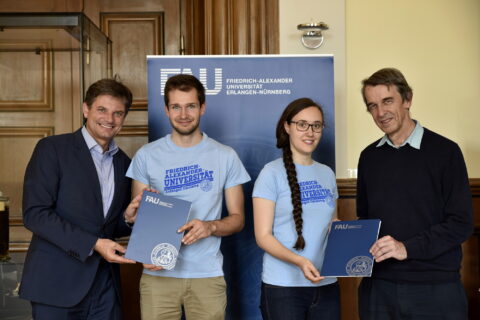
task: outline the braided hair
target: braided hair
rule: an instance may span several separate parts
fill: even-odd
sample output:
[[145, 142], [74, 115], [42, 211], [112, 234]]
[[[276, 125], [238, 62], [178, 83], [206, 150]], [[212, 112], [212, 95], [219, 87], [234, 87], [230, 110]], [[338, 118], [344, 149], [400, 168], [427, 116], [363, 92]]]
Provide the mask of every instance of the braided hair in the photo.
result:
[[291, 199], [293, 207], [293, 217], [297, 234], [297, 239], [293, 248], [297, 250], [303, 250], [305, 246], [305, 240], [302, 234], [303, 225], [301, 195], [295, 165], [293, 161], [293, 155], [290, 146], [290, 137], [285, 128], [285, 123], [289, 124], [294, 116], [304, 109], [311, 107], [317, 107], [320, 111], [322, 115], [322, 120], [324, 115], [321, 106], [316, 103], [312, 100], [308, 98], [301, 98], [293, 101], [285, 108], [277, 124], [276, 131], [277, 147], [283, 150], [283, 160], [287, 175], [287, 178], [291, 193]]

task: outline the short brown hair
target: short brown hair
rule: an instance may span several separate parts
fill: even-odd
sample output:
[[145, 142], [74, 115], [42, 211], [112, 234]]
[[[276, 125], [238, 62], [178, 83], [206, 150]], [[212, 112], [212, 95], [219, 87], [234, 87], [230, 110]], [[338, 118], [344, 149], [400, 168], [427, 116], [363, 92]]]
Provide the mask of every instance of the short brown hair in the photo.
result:
[[373, 74], [369, 78], [362, 80], [362, 95], [365, 105], [367, 103], [365, 95], [365, 90], [366, 86], [370, 86], [385, 85], [388, 87], [395, 86], [401, 97], [403, 101], [411, 101], [413, 93], [412, 87], [410, 87], [402, 73], [398, 69], [392, 68], [384, 68], [379, 70]]
[[182, 74], [177, 75], [173, 76], [168, 79], [165, 85], [164, 92], [164, 98], [165, 104], [168, 108], [169, 102], [169, 92], [173, 90], [179, 90], [184, 92], [188, 92], [193, 89], [197, 89], [197, 95], [200, 105], [203, 105], [205, 102], [205, 89], [203, 85], [197, 78], [192, 75]]
[[90, 85], [86, 93], [84, 101], [88, 106], [90, 108], [94, 102], [97, 97], [103, 95], [107, 95], [123, 100], [125, 107], [125, 114], [127, 114], [132, 104], [133, 97], [130, 89], [120, 82], [116, 80], [112, 79], [101, 79]]

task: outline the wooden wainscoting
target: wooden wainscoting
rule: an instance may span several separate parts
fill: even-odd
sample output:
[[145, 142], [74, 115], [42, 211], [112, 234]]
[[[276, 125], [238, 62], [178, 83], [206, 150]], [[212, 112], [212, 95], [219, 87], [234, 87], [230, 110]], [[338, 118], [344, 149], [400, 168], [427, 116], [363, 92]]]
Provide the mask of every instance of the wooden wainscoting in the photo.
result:
[[[339, 278], [338, 281], [340, 286], [341, 302], [341, 320], [354, 320], [358, 319], [357, 289], [360, 282], [361, 278]], [[356, 220], [356, 179], [337, 179], [337, 183], [339, 195], [338, 206], [338, 218], [341, 220]]]

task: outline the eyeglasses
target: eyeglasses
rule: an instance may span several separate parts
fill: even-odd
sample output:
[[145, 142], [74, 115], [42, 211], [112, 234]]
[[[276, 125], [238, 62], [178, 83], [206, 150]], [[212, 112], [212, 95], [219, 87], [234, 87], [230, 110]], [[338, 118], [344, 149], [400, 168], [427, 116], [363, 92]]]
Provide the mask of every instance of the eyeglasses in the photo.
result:
[[290, 121], [290, 123], [295, 123], [296, 125], [297, 130], [302, 132], [307, 131], [311, 127], [313, 131], [314, 132], [319, 133], [323, 131], [324, 125], [322, 122], [316, 122], [312, 124], [310, 124], [306, 121], [302, 120], [298, 121]]

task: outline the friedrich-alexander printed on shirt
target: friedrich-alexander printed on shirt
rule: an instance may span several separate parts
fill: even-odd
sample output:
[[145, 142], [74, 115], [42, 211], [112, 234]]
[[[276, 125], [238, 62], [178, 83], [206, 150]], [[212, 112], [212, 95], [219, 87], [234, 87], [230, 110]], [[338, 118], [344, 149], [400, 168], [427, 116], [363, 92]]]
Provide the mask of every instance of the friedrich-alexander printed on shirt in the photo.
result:
[[299, 182], [301, 197], [302, 206], [309, 203], [317, 203], [319, 202], [327, 204], [330, 207], [335, 207], [335, 200], [336, 200], [334, 192], [330, 189], [322, 187], [322, 185], [315, 180], [305, 181]]
[[193, 165], [170, 168], [165, 170], [164, 185], [164, 192], [165, 194], [182, 191], [194, 188], [198, 188], [204, 192], [208, 192], [212, 189], [213, 185], [214, 177], [214, 171], [202, 168], [197, 164], [193, 164]]

